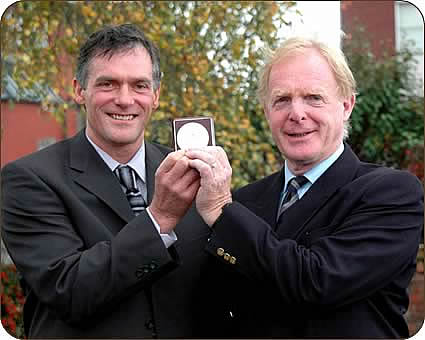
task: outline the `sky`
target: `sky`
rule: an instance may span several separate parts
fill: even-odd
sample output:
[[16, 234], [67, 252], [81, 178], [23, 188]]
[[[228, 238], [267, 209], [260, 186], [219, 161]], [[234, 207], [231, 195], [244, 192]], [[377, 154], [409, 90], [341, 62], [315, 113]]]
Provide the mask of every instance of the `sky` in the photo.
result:
[[284, 29], [282, 34], [305, 35], [314, 37], [334, 46], [339, 46], [340, 36], [341, 32], [340, 27], [340, 1], [297, 1], [296, 9], [297, 9], [302, 13], [302, 17], [294, 15], [292, 24], [293, 28], [288, 30]]

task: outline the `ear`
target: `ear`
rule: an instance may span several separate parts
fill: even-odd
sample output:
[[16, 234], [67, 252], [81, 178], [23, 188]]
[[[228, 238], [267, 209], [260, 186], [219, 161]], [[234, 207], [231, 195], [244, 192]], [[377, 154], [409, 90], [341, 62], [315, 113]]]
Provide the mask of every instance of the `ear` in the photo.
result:
[[153, 91], [153, 109], [155, 109], [156, 110], [159, 106], [159, 102], [160, 92], [161, 86], [159, 86], [158, 89]]
[[344, 121], [347, 121], [350, 117], [353, 109], [355, 105], [356, 99], [356, 98], [355, 94], [353, 94], [348, 98], [343, 100], [344, 112]]
[[81, 105], [85, 104], [85, 100], [84, 93], [85, 91], [79, 82], [74, 78], [73, 81], [74, 101], [75, 99], [76, 103]]

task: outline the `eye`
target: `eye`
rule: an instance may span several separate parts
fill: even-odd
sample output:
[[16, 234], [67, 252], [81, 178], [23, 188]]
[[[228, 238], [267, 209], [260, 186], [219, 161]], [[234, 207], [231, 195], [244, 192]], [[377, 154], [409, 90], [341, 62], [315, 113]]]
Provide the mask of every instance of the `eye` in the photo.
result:
[[141, 91], [145, 91], [150, 89], [150, 84], [147, 82], [139, 82], [135, 84], [135, 89], [140, 92]]
[[290, 97], [288, 96], [279, 96], [281, 97], [276, 97], [273, 102], [273, 105], [282, 104], [284, 104], [290, 102]]
[[110, 89], [114, 86], [113, 85], [111, 81], [102, 81], [97, 84], [97, 87], [104, 89]]
[[308, 102], [313, 103], [318, 103], [323, 102], [323, 99], [321, 95], [313, 94], [309, 94], [311, 95], [307, 95], [305, 98]]

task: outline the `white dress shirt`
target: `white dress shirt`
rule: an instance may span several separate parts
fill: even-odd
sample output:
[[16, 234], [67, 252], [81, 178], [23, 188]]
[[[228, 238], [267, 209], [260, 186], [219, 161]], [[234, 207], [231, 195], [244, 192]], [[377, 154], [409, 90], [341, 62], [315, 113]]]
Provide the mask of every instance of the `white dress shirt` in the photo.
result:
[[[112, 157], [94, 143], [89, 137], [86, 131], [86, 136], [89, 142], [111, 170], [113, 172], [118, 166], [123, 165], [127, 165], [131, 167], [137, 173], [138, 177], [137, 184], [140, 191], [146, 203], [147, 201], [147, 192], [146, 177], [145, 154], [145, 148], [144, 141], [140, 148], [131, 160], [127, 164], [122, 164], [113, 159]], [[160, 235], [164, 243], [167, 248], [171, 246], [176, 240], [177, 242], [177, 237], [174, 231], [166, 234], [160, 232], [160, 226], [154, 218], [147, 206], [146, 210], [155, 227]]]
[[[299, 199], [304, 195], [325, 171], [340, 157], [344, 150], [344, 145], [345, 144], [341, 143], [337, 150], [330, 156], [316, 165], [311, 169], [304, 174], [308, 181], [308, 182], [301, 187], [297, 191]], [[283, 199], [287, 192], [288, 183], [292, 178], [296, 177], [289, 169], [286, 160], [285, 163], [285, 170], [284, 187], [282, 191], [281, 196], [280, 203]]]

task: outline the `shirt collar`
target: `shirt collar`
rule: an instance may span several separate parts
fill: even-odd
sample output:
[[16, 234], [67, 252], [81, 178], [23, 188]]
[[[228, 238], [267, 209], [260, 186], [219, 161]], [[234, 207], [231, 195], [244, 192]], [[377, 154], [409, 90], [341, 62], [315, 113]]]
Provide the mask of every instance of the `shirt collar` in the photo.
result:
[[[344, 145], [345, 144], [341, 143], [337, 150], [330, 156], [316, 165], [311, 169], [304, 174], [304, 175], [309, 181], [312, 185], [336, 160], [337, 160], [344, 150]], [[285, 175], [284, 190], [286, 190], [288, 182], [294, 177], [296, 177], [289, 169], [286, 160], [285, 163]]]
[[142, 145], [133, 157], [128, 163], [124, 164], [119, 163], [114, 159], [107, 153], [94, 143], [87, 134], [86, 130], [86, 136], [91, 145], [92, 145], [101, 158], [102, 158], [109, 168], [113, 171], [120, 165], [128, 165], [135, 170], [138, 176], [146, 183], [145, 152], [145, 144], [143, 140]]

